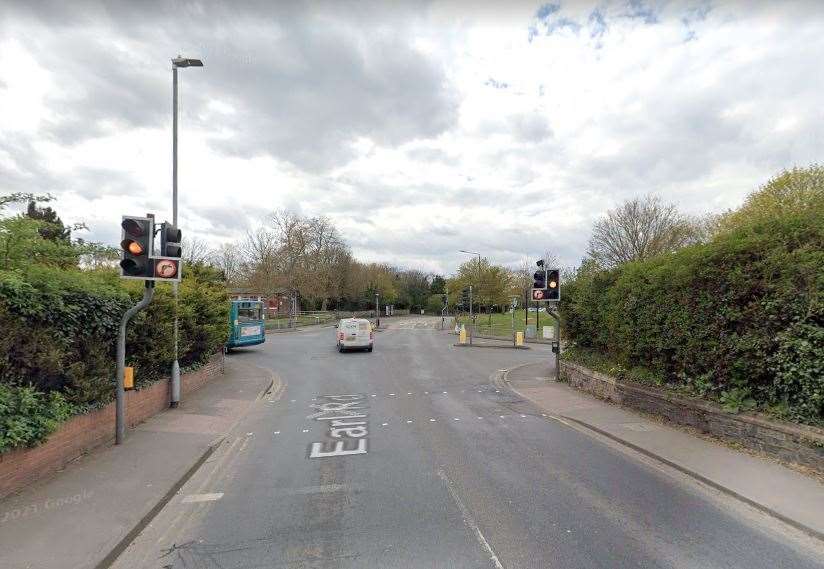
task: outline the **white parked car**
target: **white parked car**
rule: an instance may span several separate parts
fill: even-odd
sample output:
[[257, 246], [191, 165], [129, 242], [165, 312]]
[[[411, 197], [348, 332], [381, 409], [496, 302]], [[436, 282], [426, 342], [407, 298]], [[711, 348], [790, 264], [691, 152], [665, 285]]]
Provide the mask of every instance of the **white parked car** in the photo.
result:
[[349, 318], [340, 320], [336, 328], [337, 348], [339, 352], [343, 352], [349, 349], [364, 349], [370, 352], [373, 350], [374, 340], [374, 334], [371, 322], [369, 320], [360, 318]]

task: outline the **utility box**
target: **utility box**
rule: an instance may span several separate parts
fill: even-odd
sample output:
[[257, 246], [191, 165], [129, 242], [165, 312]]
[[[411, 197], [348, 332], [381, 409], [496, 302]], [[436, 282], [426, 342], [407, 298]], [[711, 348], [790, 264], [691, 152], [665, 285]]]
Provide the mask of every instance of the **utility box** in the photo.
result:
[[134, 367], [124, 367], [124, 390], [130, 390], [134, 389]]
[[537, 333], [536, 326], [535, 324], [528, 324], [525, 329], [525, 337], [528, 339], [534, 339], [537, 337]]
[[554, 339], [554, 335], [555, 327], [553, 326], [543, 326], [542, 329], [542, 335], [543, 339], [547, 339], [551, 340]]

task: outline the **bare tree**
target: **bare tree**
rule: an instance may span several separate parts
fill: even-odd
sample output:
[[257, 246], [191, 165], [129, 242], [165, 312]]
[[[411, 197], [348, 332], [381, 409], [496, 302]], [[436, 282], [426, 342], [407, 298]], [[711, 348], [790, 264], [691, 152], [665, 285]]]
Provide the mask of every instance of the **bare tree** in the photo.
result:
[[610, 211], [595, 223], [588, 247], [588, 255], [603, 267], [611, 268], [629, 261], [647, 259], [656, 255], [676, 250], [698, 239], [694, 223], [687, 217], [679, 213], [674, 205], [662, 203], [659, 197], [650, 195], [642, 199], [635, 198]]
[[183, 256], [183, 260], [188, 264], [199, 264], [207, 262], [210, 256], [210, 251], [207, 242], [197, 237], [184, 237], [181, 245]]
[[211, 252], [209, 257], [210, 263], [222, 271], [226, 282], [233, 284], [238, 284], [241, 279], [243, 266], [243, 258], [241, 248], [238, 243], [225, 243]]

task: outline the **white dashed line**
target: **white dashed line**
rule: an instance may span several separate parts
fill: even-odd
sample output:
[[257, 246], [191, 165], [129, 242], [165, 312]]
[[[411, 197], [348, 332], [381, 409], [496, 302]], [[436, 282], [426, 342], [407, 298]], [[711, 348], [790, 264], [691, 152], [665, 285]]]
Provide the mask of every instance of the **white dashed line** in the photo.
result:
[[429, 421], [432, 422], [436, 422], [436, 419], [432, 418], [429, 418]]
[[455, 421], [460, 421], [460, 418], [456, 417], [452, 419]]
[[409, 424], [413, 422], [413, 420], [407, 420], [406, 423]]
[[305, 433], [309, 432], [309, 429], [303, 429], [302, 432]]
[[280, 431], [274, 431], [273, 435], [274, 434], [275, 435], [279, 435], [280, 433]]
[[382, 426], [386, 426], [389, 424], [387, 423], [382, 423]]
[[479, 420], [481, 420], [484, 418], [480, 416], [476, 418]]
[[443, 394], [447, 394], [447, 391], [443, 391]]
[[407, 395], [412, 395], [413, 393], [412, 392], [408, 392]]
[[371, 397], [376, 397], [376, 394], [372, 394]]
[[182, 503], [195, 503], [213, 501], [219, 500], [224, 495], [221, 491], [220, 493], [194, 494], [188, 495], [182, 498]]
[[526, 418], [526, 415], [522, 414], [519, 416], [522, 418]]
[[505, 415], [501, 415], [500, 418], [503, 418], [501, 419], [505, 418]]
[[395, 396], [395, 393], [390, 393], [389, 396]]

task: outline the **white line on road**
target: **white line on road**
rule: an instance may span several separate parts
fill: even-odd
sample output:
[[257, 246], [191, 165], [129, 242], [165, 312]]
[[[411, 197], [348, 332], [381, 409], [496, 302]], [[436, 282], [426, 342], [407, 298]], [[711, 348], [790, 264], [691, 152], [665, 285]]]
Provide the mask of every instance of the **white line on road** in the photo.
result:
[[223, 497], [224, 493], [220, 492], [220, 493], [190, 494], [186, 496], [182, 499], [182, 503], [196, 503], [214, 501], [218, 500]]
[[465, 525], [473, 532], [480, 545], [484, 549], [493, 565], [497, 569], [503, 569], [503, 566], [489, 543], [484, 536], [467, 507], [460, 498], [457, 493], [455, 486], [442, 469], [437, 470], [438, 476], [444, 481], [453, 499], [461, 512]]
[[429, 418], [430, 423], [431, 422], [435, 422], [437, 420], [433, 418]]
[[275, 435], [279, 435], [280, 433], [280, 431], [274, 431], [273, 435], [274, 434]]
[[380, 425], [384, 426], [386, 426], [389, 424], [385, 422]]

